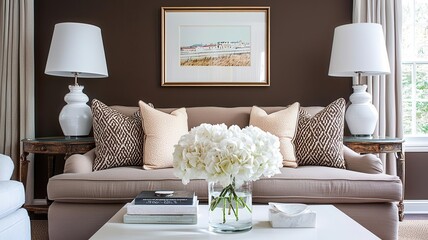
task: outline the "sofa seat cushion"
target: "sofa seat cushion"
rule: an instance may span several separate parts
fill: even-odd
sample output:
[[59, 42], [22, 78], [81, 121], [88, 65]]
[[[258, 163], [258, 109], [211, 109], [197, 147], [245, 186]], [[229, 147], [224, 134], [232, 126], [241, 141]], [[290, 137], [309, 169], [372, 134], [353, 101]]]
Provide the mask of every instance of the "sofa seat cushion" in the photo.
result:
[[[265, 203], [270, 201], [287, 202], [318, 203], [345, 203], [382, 202], [399, 201], [401, 197], [401, 182], [398, 177], [384, 174], [369, 174], [334, 168], [315, 166], [303, 166], [296, 168], [282, 168], [281, 173], [269, 178], [256, 181], [253, 185], [253, 201], [257, 203]], [[120, 167], [89, 173], [65, 173], [50, 178], [48, 185], [48, 196], [50, 200], [65, 202], [91, 203], [98, 202], [104, 203], [127, 202], [134, 198], [139, 193], [144, 190], [194, 190], [201, 200], [207, 200], [207, 182], [203, 180], [192, 180], [188, 185], [183, 185], [180, 179], [174, 177], [172, 168], [146, 171], [138, 167]]]
[[22, 207], [25, 201], [25, 196], [23, 184], [20, 182], [12, 180], [8, 181], [0, 181], [0, 219], [14, 212], [18, 209]]
[[161, 189], [166, 190], [184, 190], [193, 189], [198, 193], [205, 191], [204, 195], [207, 196], [207, 183], [203, 180], [193, 181], [187, 185], [183, 185], [181, 180], [173, 175], [173, 168], [158, 169], [152, 170], [143, 170], [140, 166], [130, 167], [128, 166], [102, 170], [90, 173], [66, 173], [55, 176], [49, 179], [47, 188], [48, 194], [48, 198], [51, 200], [66, 202], [99, 203], [99, 202], [108, 203], [127, 202], [131, 200], [143, 190], [157, 190]]
[[370, 174], [342, 169], [320, 166], [300, 166], [297, 168], [282, 168], [281, 173], [274, 176], [269, 179], [262, 179], [254, 183], [253, 188], [253, 199], [262, 202], [274, 201], [283, 202], [325, 203], [370, 203], [398, 201], [402, 199], [402, 187], [401, 180], [396, 176], [384, 174]]

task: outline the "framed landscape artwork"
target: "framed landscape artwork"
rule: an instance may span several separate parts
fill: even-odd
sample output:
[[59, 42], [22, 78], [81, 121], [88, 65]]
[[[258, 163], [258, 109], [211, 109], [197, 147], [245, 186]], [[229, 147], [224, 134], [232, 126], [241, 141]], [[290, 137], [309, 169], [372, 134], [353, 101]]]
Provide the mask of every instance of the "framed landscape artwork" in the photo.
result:
[[269, 86], [270, 82], [269, 61], [270, 57], [269, 46], [270, 37], [269, 22], [269, 7], [162, 7], [161, 12], [162, 31], [161, 29], [162, 48], [162, 86]]

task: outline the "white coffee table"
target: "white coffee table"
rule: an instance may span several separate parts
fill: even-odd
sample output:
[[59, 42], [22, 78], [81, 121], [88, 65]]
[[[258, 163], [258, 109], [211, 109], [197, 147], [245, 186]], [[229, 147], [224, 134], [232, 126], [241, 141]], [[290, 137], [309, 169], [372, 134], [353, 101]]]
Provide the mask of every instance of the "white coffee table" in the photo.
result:
[[122, 208], [104, 225], [89, 239], [94, 240], [123, 239], [129, 240], [136, 239], [182, 240], [209, 239], [218, 239], [225, 240], [229, 239], [262, 240], [289, 239], [310, 240], [314, 239], [321, 240], [341, 240], [345, 239], [350, 240], [354, 239], [359, 240], [363, 239], [367, 240], [379, 238], [342, 212], [332, 205], [310, 205], [310, 208], [317, 213], [317, 223], [316, 228], [272, 228], [268, 219], [268, 205], [253, 205], [253, 229], [247, 232], [242, 233], [224, 234], [213, 233], [208, 230], [208, 209], [207, 205], [199, 205], [198, 225], [192, 225], [154, 224], [124, 224], [123, 219], [126, 209]]

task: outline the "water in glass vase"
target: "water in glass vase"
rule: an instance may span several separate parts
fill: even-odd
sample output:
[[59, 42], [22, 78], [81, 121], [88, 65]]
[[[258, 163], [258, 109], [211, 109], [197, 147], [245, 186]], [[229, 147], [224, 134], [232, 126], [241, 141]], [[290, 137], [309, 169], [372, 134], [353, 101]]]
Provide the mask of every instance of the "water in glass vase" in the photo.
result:
[[225, 233], [242, 232], [251, 230], [252, 226], [252, 182], [249, 181], [244, 183], [240, 186], [236, 186], [234, 182], [228, 186], [224, 187], [217, 183], [209, 183], [209, 230], [214, 232]]

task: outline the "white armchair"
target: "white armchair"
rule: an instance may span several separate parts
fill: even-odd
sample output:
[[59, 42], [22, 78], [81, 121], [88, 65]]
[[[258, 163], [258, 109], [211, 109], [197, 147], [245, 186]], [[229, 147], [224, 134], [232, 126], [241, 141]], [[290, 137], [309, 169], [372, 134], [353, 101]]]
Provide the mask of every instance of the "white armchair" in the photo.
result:
[[21, 182], [10, 180], [14, 167], [14, 165], [10, 157], [0, 154], [0, 239], [4, 240], [13, 239], [31, 240], [31, 233], [30, 220], [27, 211], [22, 207], [25, 201], [25, 194], [23, 185]]

